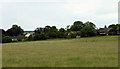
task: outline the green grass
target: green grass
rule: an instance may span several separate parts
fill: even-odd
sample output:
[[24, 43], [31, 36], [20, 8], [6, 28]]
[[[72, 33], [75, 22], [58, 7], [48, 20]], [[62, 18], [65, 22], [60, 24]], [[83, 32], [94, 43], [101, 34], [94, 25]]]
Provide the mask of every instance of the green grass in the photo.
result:
[[118, 65], [118, 37], [116, 36], [105, 36], [103, 37], [94, 37], [88, 38], [70, 39], [55, 39], [51, 40], [37, 41], [25, 42], [11, 43], [3, 44], [3, 62], [2, 60], [3, 67], [117, 67]]

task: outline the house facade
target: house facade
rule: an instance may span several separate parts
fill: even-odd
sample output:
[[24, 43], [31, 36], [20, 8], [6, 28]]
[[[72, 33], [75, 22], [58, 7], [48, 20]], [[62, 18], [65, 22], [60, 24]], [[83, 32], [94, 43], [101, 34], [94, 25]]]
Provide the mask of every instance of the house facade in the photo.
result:
[[101, 28], [97, 30], [99, 35], [109, 35], [109, 30], [110, 32], [111, 28]]

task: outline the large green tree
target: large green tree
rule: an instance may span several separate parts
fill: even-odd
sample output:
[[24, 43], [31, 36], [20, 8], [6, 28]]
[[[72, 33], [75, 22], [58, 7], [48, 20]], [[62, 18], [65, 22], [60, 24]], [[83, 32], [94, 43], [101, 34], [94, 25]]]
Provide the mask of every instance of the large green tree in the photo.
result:
[[108, 33], [110, 35], [117, 35], [120, 31], [120, 24], [115, 24], [117, 25], [113, 24], [111, 26], [110, 24], [108, 28], [112, 28], [111, 29]]
[[57, 34], [57, 37], [60, 38], [65, 38], [66, 33], [64, 32], [66, 32], [64, 28], [60, 28]]
[[46, 33], [49, 39], [50, 38], [57, 38], [58, 28], [57, 30], [56, 26], [52, 26], [50, 30], [51, 31], [49, 31]]
[[93, 23], [88, 21], [88, 22], [85, 23], [84, 26], [80, 31], [81, 38], [82, 37], [87, 37], [94, 36], [95, 35], [95, 31], [96, 25]]
[[49, 26], [45, 26], [44, 31], [45, 33], [50, 31], [51, 29], [51, 27]]
[[118, 27], [114, 24], [111, 25], [110, 24], [108, 28], [111, 28], [116, 30], [117, 28]]
[[73, 25], [71, 26], [70, 30], [73, 31], [80, 31], [84, 26], [83, 22], [79, 21], [75, 21]]
[[81, 29], [80, 34], [81, 37], [90, 37], [95, 35], [95, 29], [91, 26], [85, 26], [85, 27]]
[[20, 26], [16, 25], [13, 25], [12, 28], [11, 28], [6, 31], [6, 35], [11, 36], [16, 36], [21, 35], [25, 32], [23, 30]]
[[96, 27], [97, 26], [93, 23], [88, 21], [83, 25], [87, 26], [91, 26], [94, 30]]
[[34, 39], [35, 40], [43, 40], [47, 39], [46, 35], [42, 33], [38, 34], [35, 34]]
[[52, 32], [57, 32], [59, 30], [55, 27], [57, 26], [52, 26], [50, 30]]

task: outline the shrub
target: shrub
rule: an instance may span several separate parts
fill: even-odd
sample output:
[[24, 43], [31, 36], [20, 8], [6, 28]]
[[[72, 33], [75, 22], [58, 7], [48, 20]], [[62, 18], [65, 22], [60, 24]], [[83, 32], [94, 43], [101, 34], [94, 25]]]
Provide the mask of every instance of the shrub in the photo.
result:
[[35, 40], [45, 40], [47, 38], [45, 34], [41, 33], [42, 34], [35, 34], [34, 39]]
[[26, 39], [29, 41], [30, 41], [34, 40], [32, 35], [31, 35]]
[[48, 32], [47, 35], [49, 38], [57, 38], [57, 33], [55, 32]]
[[117, 35], [117, 31], [115, 29], [111, 29], [108, 33], [110, 35]]
[[68, 34], [67, 38], [76, 38], [77, 34], [78, 33], [72, 32]]
[[3, 36], [2, 43], [7, 43], [12, 42], [12, 38], [8, 36], [5, 36], [4, 38]]
[[57, 37], [60, 38], [65, 38], [65, 33], [62, 32], [58, 32]]
[[22, 41], [22, 39], [21, 38], [17, 38], [17, 41]]
[[83, 37], [88, 37], [95, 36], [95, 29], [90, 26], [86, 26], [80, 30], [80, 36]]

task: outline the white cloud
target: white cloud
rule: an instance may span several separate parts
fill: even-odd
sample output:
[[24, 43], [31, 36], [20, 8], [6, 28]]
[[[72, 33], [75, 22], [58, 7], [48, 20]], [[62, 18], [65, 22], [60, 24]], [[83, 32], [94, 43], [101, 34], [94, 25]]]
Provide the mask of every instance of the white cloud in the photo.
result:
[[99, 18], [105, 18], [109, 19], [116, 18], [117, 20], [118, 16], [118, 13], [110, 13], [108, 14], [98, 15]]
[[[115, 0], [105, 0], [107, 1], [101, 0], [49, 0], [45, 0], [47, 2], [42, 2], [43, 0], [35, 0], [32, 2], [30, 2], [34, 0], [20, 0], [22, 1], [20, 2], [14, 3], [19, 0], [9, 0], [11, 1], [6, 0], [2, 0], [2, 2], [10, 2], [12, 3], [3, 4], [5, 9], [3, 9], [3, 15], [4, 15], [3, 19], [4, 21], [3, 26], [4, 28], [8, 28], [10, 26], [15, 22], [20, 25], [25, 29], [30, 29], [34, 30], [36, 27], [48, 25], [55, 25], [59, 28], [61, 27], [65, 27], [66, 25], [70, 25], [76, 20], [80, 20], [84, 22], [89, 21], [95, 22], [94, 23], [98, 26], [96, 27], [100, 27], [106, 24], [115, 23], [117, 22], [117, 1]], [[8, 23], [10, 24], [7, 24]]]

